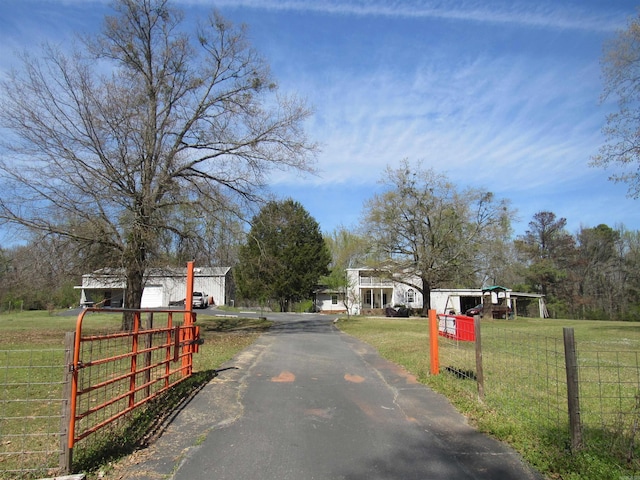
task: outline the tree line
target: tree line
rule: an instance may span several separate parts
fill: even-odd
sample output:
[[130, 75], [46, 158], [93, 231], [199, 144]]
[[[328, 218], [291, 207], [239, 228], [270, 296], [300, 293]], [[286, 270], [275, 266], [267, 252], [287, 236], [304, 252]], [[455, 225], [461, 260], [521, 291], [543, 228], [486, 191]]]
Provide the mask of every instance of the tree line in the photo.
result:
[[[572, 233], [566, 229], [567, 220], [548, 211], [536, 212], [523, 234], [513, 237], [510, 223], [513, 216], [507, 201], [495, 199], [481, 188], [458, 191], [444, 176], [429, 169], [423, 170], [404, 160], [396, 169], [388, 168], [384, 175], [388, 181], [387, 190], [365, 202], [359, 225], [349, 228], [343, 226], [323, 235], [317, 222], [300, 203], [290, 199], [268, 201], [251, 220], [251, 228], [246, 232], [238, 221], [221, 224], [219, 217], [207, 220], [205, 230], [210, 232], [190, 247], [170, 242], [156, 260], [162, 266], [183, 266], [186, 259], [197, 258], [198, 264], [233, 266], [237, 302], [289, 311], [296, 303], [305, 303], [311, 309], [314, 291], [323, 286], [345, 293], [348, 288], [345, 272], [347, 268], [368, 267], [401, 283], [416, 275], [422, 283], [411, 285], [426, 296], [431, 288], [477, 288], [493, 285], [502, 285], [517, 291], [544, 294], [550, 317], [585, 319], [640, 320], [640, 232], [627, 230], [624, 226], [584, 226]], [[27, 245], [1, 250], [0, 255], [0, 309], [39, 309], [77, 306], [81, 275], [105, 266], [95, 257], [83, 257], [72, 244], [46, 237], [33, 237]]]
[[566, 219], [557, 217], [553, 212], [543, 211], [534, 215], [525, 234], [517, 238], [513, 244], [516, 255], [514, 273], [519, 274], [522, 287], [529, 291], [544, 294], [552, 316], [565, 318], [627, 320], [640, 320], [640, 232], [627, 230], [624, 226], [611, 227], [603, 224], [593, 227], [581, 227], [578, 232], [572, 234], [566, 231]]

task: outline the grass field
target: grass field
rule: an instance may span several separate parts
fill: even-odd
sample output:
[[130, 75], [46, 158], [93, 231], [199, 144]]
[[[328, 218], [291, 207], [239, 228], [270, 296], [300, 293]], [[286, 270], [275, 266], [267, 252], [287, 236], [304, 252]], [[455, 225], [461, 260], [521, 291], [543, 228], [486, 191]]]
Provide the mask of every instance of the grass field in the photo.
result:
[[[64, 375], [64, 339], [66, 332], [75, 331], [76, 316], [51, 315], [47, 312], [15, 312], [0, 316], [0, 477], [6, 479], [40, 478], [57, 474], [63, 381]], [[269, 327], [270, 323], [262, 320], [231, 318], [222, 319], [200, 314], [197, 323], [201, 329], [201, 335], [205, 342], [194, 359], [194, 376], [169, 394], [165, 395], [144, 413], [135, 416], [131, 424], [118, 432], [117, 442], [106, 440], [92, 445], [89, 451], [74, 452], [74, 460], [83, 470], [94, 469], [106, 462], [132, 451], [145, 436], [150, 424], [157, 421], [159, 416], [165, 415], [186, 396], [213, 378], [215, 369], [252, 343], [260, 333]], [[92, 313], [85, 316], [83, 335], [118, 331], [121, 325], [121, 314]], [[163, 322], [159, 317], [155, 324]]]
[[[382, 356], [404, 367], [433, 389], [442, 393], [481, 430], [510, 443], [533, 465], [552, 479], [593, 480], [632, 478], [639, 473], [640, 440], [637, 430], [640, 419], [638, 404], [640, 377], [638, 355], [640, 351], [640, 324], [630, 323], [531, 319], [505, 320], [485, 320], [482, 324], [482, 339], [486, 397], [484, 402], [479, 402], [475, 372], [475, 348], [472, 342], [454, 342], [440, 338], [440, 375], [430, 376], [428, 319], [353, 318], [339, 321], [339, 328], [377, 348]], [[574, 328], [579, 353], [581, 402], [583, 426], [584, 448], [572, 453], [569, 448], [566, 388], [562, 327]], [[605, 416], [611, 407], [613, 413]]]
[[[353, 318], [339, 321], [340, 328], [377, 348], [381, 355], [411, 371], [424, 383], [443, 394], [481, 430], [510, 443], [532, 464], [551, 479], [619, 480], [640, 476], [638, 469], [640, 410], [639, 382], [640, 323], [523, 319], [512, 321], [483, 321], [483, 351], [487, 387], [485, 404], [478, 401], [476, 382], [467, 377], [447, 374], [447, 369], [474, 374], [475, 355], [473, 344], [440, 340], [442, 375], [430, 376], [428, 321], [424, 319]], [[46, 312], [22, 312], [0, 315], [0, 380], [2, 391], [0, 395], [0, 478], [30, 478], [24, 474], [14, 476], [6, 473], [11, 464], [53, 468], [57, 465], [58, 438], [61, 388], [59, 383], [63, 373], [63, 341], [65, 332], [75, 330], [76, 316], [50, 315]], [[149, 422], [211, 379], [215, 369], [253, 342], [270, 323], [261, 321], [200, 315], [198, 320], [205, 343], [194, 360], [195, 375], [170, 397], [163, 399], [163, 408], [141, 415], [121, 438], [127, 439], [79, 456], [84, 469], [94, 468], [131, 451], [148, 430]], [[562, 327], [574, 327], [580, 358], [585, 448], [572, 454], [568, 448], [566, 421], [566, 398], [563, 393]], [[121, 315], [100, 313], [86, 316], [84, 333], [104, 333], [120, 329]], [[42, 452], [29, 455], [2, 454], [13, 451]], [[601, 413], [610, 407], [615, 407], [605, 422]], [[37, 432], [42, 429], [42, 436], [20, 436]], [[36, 428], [30, 422], [44, 421]], [[13, 364], [30, 368], [9, 368]]]

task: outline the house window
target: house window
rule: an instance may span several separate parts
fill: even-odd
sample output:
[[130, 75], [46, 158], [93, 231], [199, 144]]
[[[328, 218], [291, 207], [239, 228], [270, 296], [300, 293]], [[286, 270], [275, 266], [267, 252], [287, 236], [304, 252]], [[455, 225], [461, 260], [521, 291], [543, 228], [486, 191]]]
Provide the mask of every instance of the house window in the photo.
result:
[[339, 295], [335, 294], [331, 296], [331, 301], [332, 305], [337, 305], [338, 303], [338, 296]]
[[407, 297], [406, 295], [407, 301], [407, 303], [411, 303], [415, 302], [415, 292], [413, 289], [409, 289], [407, 292]]

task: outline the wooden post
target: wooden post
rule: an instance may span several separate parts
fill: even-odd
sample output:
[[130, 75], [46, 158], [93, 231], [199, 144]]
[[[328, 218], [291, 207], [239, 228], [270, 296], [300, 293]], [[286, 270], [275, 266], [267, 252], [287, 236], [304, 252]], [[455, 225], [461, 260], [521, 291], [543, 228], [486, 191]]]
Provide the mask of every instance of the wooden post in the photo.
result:
[[565, 355], [567, 386], [567, 392], [569, 419], [569, 423], [571, 439], [571, 447], [572, 451], [580, 449], [582, 445], [580, 411], [579, 390], [578, 369], [576, 348], [573, 328], [564, 327], [563, 330]]
[[431, 309], [428, 312], [429, 319], [430, 335], [430, 371], [432, 375], [439, 375], [439, 362], [438, 343], [439, 329], [438, 318], [435, 310]]
[[70, 473], [72, 465], [72, 450], [69, 446], [70, 425], [70, 417], [72, 413], [70, 407], [71, 403], [72, 385], [74, 349], [75, 343], [75, 332], [67, 332], [65, 335], [64, 346], [65, 344], [64, 373], [61, 412], [61, 426], [59, 467], [64, 474]]
[[485, 401], [484, 400], [484, 385], [483, 362], [482, 354], [481, 333], [481, 317], [478, 315], [474, 317], [475, 348], [476, 364], [477, 385], [478, 391], [478, 397], [481, 402]]

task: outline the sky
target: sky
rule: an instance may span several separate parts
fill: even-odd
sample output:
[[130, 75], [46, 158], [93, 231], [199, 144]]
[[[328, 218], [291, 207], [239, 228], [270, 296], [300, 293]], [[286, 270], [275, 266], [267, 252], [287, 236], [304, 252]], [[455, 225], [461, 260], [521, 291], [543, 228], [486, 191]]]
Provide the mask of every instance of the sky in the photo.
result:
[[[569, 233], [603, 224], [640, 231], [640, 201], [627, 197], [627, 185], [607, 180], [611, 172], [588, 164], [605, 140], [601, 132], [607, 115], [617, 107], [612, 99], [602, 101], [601, 61], [604, 43], [613, 38], [639, 10], [636, 2], [617, 0], [523, 0], [519, 1], [467, 0], [175, 0], [190, 18], [205, 16], [214, 6], [230, 21], [247, 24], [250, 41], [269, 64], [281, 91], [303, 97], [315, 112], [306, 124], [307, 135], [321, 146], [316, 161], [317, 174], [278, 173], [268, 180], [274, 194], [300, 202], [328, 235], [338, 227], [355, 228], [363, 216], [363, 203], [384, 189], [381, 183], [386, 168], [398, 166], [403, 159], [447, 176], [461, 190], [469, 186], [491, 191], [500, 199], [507, 199], [516, 213], [513, 235], [522, 235], [536, 212], [549, 211], [567, 219]], [[37, 48], [45, 40], [67, 47], [76, 33], [99, 32], [105, 14], [111, 13], [107, 0], [0, 0], [0, 76], [16, 63], [15, 52]]]

